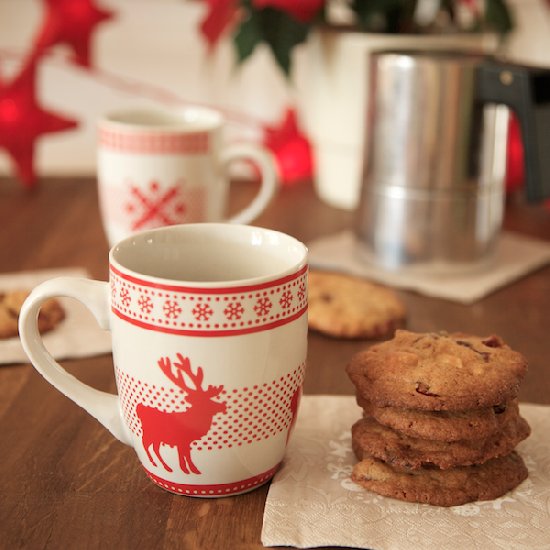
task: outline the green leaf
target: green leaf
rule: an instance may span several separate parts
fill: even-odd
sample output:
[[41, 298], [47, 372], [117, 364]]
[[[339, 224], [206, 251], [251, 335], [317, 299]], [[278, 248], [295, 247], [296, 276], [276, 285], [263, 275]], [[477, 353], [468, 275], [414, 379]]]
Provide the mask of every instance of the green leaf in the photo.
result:
[[485, 13], [485, 22], [486, 26], [502, 34], [509, 32], [513, 29], [514, 23], [512, 16], [505, 3], [504, 0], [486, 0]]
[[285, 11], [272, 8], [256, 9], [250, 1], [244, 0], [241, 6], [244, 17], [237, 32], [234, 36], [234, 44], [236, 48], [239, 64], [251, 55], [258, 44], [265, 43], [270, 49], [277, 64], [288, 78], [290, 74], [292, 54], [295, 47], [306, 40], [312, 23], [303, 23], [295, 19]]
[[262, 40], [261, 28], [259, 19], [254, 12], [248, 14], [241, 23], [235, 35], [233, 40], [237, 53], [239, 63], [241, 63], [252, 54], [255, 48]]
[[270, 48], [278, 65], [283, 71], [287, 77], [290, 75], [291, 67], [291, 58], [292, 52], [296, 46], [304, 42], [307, 38], [311, 25], [307, 23], [303, 23], [298, 21], [284, 11], [280, 11], [270, 8], [266, 8], [259, 11], [261, 23], [261, 30], [263, 39]]

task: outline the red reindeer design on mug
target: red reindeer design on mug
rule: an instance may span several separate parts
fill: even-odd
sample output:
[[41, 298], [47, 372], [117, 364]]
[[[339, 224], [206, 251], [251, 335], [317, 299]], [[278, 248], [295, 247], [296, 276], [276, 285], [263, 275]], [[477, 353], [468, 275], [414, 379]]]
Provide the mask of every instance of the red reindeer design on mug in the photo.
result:
[[[109, 259], [110, 283], [68, 277], [49, 280], [34, 288], [20, 315], [21, 343], [36, 368], [49, 382], [84, 408], [122, 442], [133, 447], [148, 477], [158, 486], [173, 493], [197, 497], [218, 497], [245, 493], [269, 481], [282, 463], [287, 446], [287, 435], [296, 417], [307, 355], [307, 247], [289, 235], [257, 227], [224, 223], [179, 224], [134, 234], [112, 248]], [[79, 299], [95, 315], [101, 327], [111, 329], [117, 389], [117, 395], [96, 390], [65, 374], [42, 344], [36, 322], [41, 305], [55, 295]]]
[[[201, 367], [197, 368], [196, 373], [192, 372], [190, 360], [177, 353], [178, 362], [174, 363], [174, 371], [170, 359], [166, 357], [159, 360], [158, 365], [166, 376], [180, 388], [186, 391], [186, 400], [191, 407], [182, 412], [167, 412], [139, 403], [136, 408], [136, 413], [141, 422], [142, 430], [142, 443], [148, 458], [155, 467], [157, 465], [149, 450], [151, 446], [154, 454], [168, 473], [173, 471], [164, 461], [160, 452], [161, 444], [177, 448], [178, 452], [180, 468], [185, 473], [201, 474], [191, 459], [191, 446], [192, 442], [200, 439], [209, 432], [215, 414], [226, 414], [226, 402], [213, 401], [224, 389], [224, 385], [216, 386], [209, 385], [205, 390], [202, 386], [204, 373]], [[185, 374], [195, 387], [190, 387], [186, 383], [184, 376]]]

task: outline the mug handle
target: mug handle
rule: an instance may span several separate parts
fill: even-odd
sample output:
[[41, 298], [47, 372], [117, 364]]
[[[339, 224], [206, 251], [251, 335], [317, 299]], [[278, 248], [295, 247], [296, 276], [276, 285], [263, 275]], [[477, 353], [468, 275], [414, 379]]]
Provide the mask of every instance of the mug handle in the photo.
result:
[[222, 163], [227, 168], [228, 164], [234, 160], [239, 159], [247, 158], [251, 160], [259, 167], [261, 174], [261, 188], [250, 204], [238, 213], [231, 217], [227, 222], [239, 224], [248, 224], [262, 213], [273, 197], [276, 191], [277, 177], [274, 163], [270, 155], [264, 150], [256, 145], [242, 143], [244, 144], [234, 144], [227, 147], [222, 154]]
[[59, 277], [47, 281], [34, 288], [22, 306], [19, 321], [19, 331], [22, 345], [34, 367], [47, 381], [94, 417], [118, 439], [128, 445], [132, 445], [124, 427], [119, 410], [119, 396], [98, 390], [85, 384], [67, 372], [57, 363], [46, 349], [38, 329], [37, 320], [41, 305], [48, 299], [63, 296], [77, 299], [91, 311], [101, 328], [110, 330], [109, 313], [109, 283], [73, 277]]

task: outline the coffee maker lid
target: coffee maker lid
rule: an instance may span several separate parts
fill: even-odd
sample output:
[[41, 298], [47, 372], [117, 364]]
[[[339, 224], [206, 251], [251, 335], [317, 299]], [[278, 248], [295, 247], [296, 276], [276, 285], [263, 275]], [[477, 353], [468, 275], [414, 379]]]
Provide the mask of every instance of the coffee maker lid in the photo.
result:
[[408, 63], [422, 63], [449, 64], [458, 63], [465, 66], [472, 65], [478, 65], [489, 60], [494, 59], [494, 57], [483, 52], [469, 51], [469, 52], [451, 49], [434, 50], [422, 49], [384, 49], [371, 52], [374, 61], [382, 59], [389, 60], [399, 64]]

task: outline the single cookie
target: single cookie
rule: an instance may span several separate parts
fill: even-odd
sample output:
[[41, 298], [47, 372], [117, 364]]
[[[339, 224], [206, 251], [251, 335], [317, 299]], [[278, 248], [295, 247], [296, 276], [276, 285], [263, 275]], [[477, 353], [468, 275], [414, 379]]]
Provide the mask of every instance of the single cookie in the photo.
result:
[[308, 290], [308, 319], [310, 328], [330, 336], [351, 339], [357, 338], [374, 339], [392, 336], [396, 328], [403, 325], [406, 315], [405, 307], [394, 291], [360, 278], [342, 274], [325, 272], [311, 271], [309, 275]]
[[520, 383], [527, 370], [527, 361], [521, 354], [512, 350], [497, 336], [480, 337], [461, 334], [432, 333], [420, 334], [399, 329], [392, 340], [375, 345], [355, 355], [345, 369], [360, 394], [377, 406], [388, 406], [414, 409], [458, 411], [488, 407], [501, 404], [517, 397]]
[[[6, 339], [18, 336], [18, 322], [19, 316], [23, 303], [29, 294], [28, 290], [15, 290], [2, 293], [0, 293], [0, 339]], [[65, 318], [65, 312], [62, 306], [57, 300], [52, 298], [44, 302], [40, 310], [38, 318], [38, 329], [42, 333], [52, 330]]]
[[9, 310], [4, 307], [1, 302], [1, 294], [0, 297], [0, 339], [6, 339], [14, 337], [18, 335], [18, 317], [13, 315]]
[[519, 411], [517, 399], [501, 405], [490, 407], [453, 412], [447, 411], [428, 411], [391, 407], [378, 407], [358, 394], [357, 399], [358, 405], [363, 408], [365, 416], [374, 418], [379, 423], [411, 437], [442, 441], [455, 441], [487, 438], [500, 431], [507, 422], [518, 417]]
[[441, 506], [455, 506], [480, 500], [490, 500], [498, 498], [516, 487], [527, 478], [528, 472], [523, 460], [515, 451], [507, 456], [491, 460], [480, 465], [463, 467], [447, 470], [430, 469], [412, 470], [405, 470], [392, 467], [371, 457], [366, 457], [353, 467], [352, 480], [367, 489], [381, 495], [406, 501]]
[[359, 461], [365, 456], [371, 456], [392, 465], [405, 468], [416, 469], [429, 466], [435, 466], [441, 469], [446, 469], [483, 463], [491, 459], [507, 455], [512, 452], [518, 443], [528, 437], [530, 433], [529, 425], [521, 416], [505, 424], [501, 432], [495, 434], [486, 439], [457, 441], [451, 442], [428, 440], [408, 437], [398, 432], [380, 424], [371, 418], [362, 418], [352, 426], [352, 448]]

